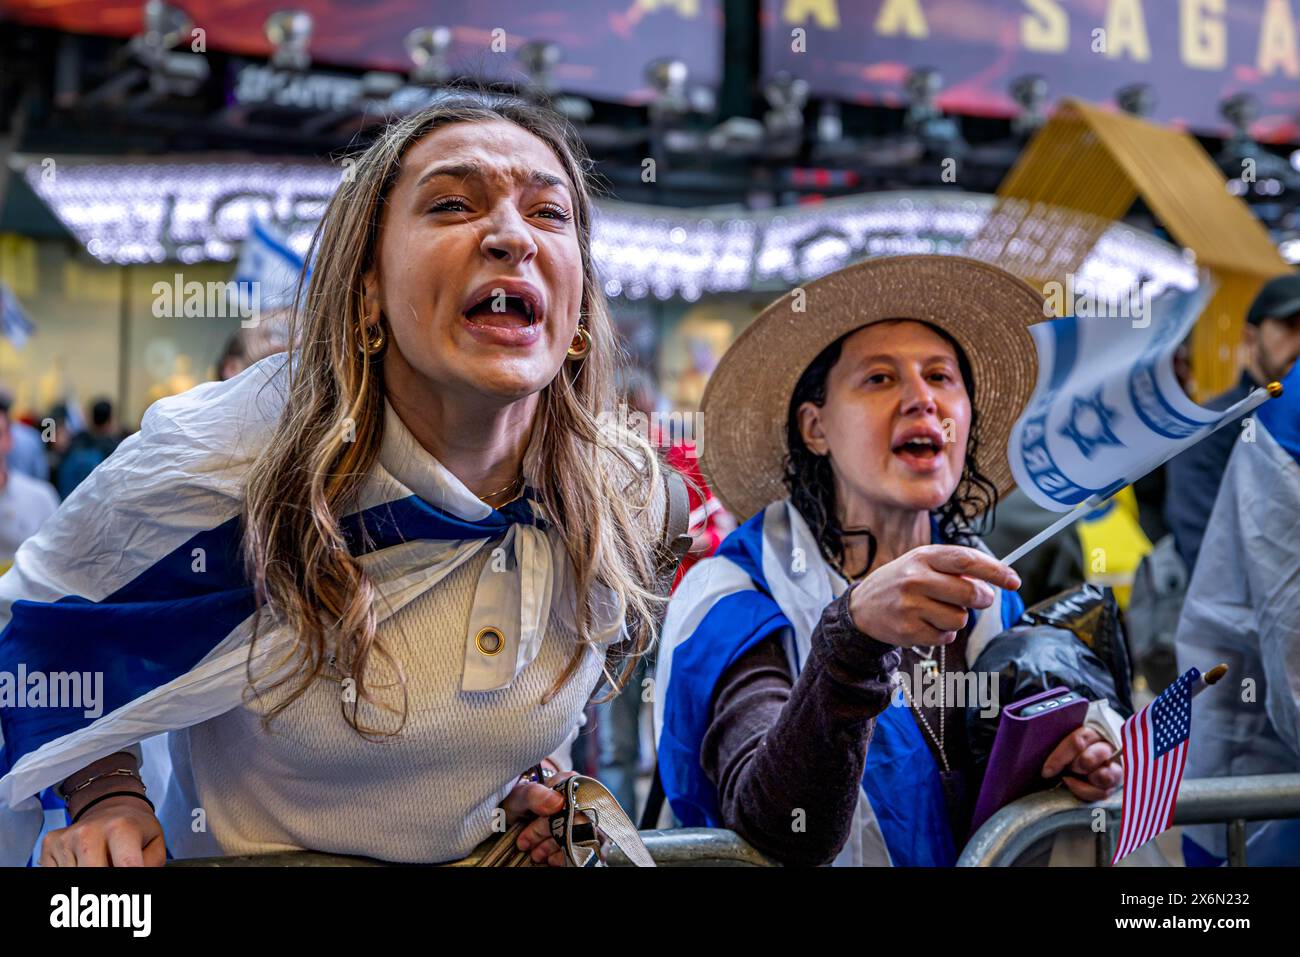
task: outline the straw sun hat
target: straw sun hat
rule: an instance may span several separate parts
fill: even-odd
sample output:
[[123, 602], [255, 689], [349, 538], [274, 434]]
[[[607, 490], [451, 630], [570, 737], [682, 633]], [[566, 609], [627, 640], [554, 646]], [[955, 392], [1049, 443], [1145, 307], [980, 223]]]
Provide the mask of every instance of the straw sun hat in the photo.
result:
[[975, 383], [974, 409], [978, 412], [979, 468], [1003, 494], [1014, 486], [1006, 452], [1011, 429], [1031, 396], [1037, 377], [1037, 352], [1027, 327], [1044, 319], [1043, 296], [1019, 278], [986, 262], [948, 255], [909, 255], [872, 259], [849, 266], [790, 291], [762, 311], [728, 349], [710, 378], [700, 406], [707, 434], [702, 451], [703, 471], [723, 504], [742, 521], [788, 493], [782, 481], [788, 409], [796, 382], [815, 357], [826, 347], [845, 334], [880, 320], [913, 319], [929, 323], [947, 332], [965, 350]]

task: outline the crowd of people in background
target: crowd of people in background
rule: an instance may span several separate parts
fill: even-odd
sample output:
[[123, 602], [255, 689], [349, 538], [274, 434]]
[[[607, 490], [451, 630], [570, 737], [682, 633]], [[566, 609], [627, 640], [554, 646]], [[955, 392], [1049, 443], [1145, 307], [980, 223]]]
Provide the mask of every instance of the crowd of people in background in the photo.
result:
[[[33, 410], [17, 415], [10, 395], [0, 387], [0, 573], [8, 569], [17, 550], [97, 466], [112, 454], [128, 433], [119, 422], [113, 400], [97, 396], [88, 404], [88, 416], [75, 401], [57, 403], [40, 416]], [[286, 349], [287, 329], [283, 311], [268, 314], [257, 326], [240, 329], [232, 335], [214, 365], [215, 378], [225, 382], [259, 360]]]
[[125, 436], [117, 424], [112, 401], [100, 397], [91, 403], [89, 420], [85, 422], [65, 404], [56, 405], [43, 419], [19, 418], [11, 415], [11, 400], [0, 396], [0, 570], [7, 570], [19, 546], [39, 529], [41, 525], [94, 469], [110, 456]]

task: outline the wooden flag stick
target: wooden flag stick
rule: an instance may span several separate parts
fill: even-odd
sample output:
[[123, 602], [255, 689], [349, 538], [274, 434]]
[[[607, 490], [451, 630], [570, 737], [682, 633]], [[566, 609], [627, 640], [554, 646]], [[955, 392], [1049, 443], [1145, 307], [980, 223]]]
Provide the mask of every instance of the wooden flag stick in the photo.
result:
[[[1220, 663], [1202, 675], [1201, 682], [1194, 687], [1190, 695], [1194, 697], [1206, 688], [1215, 684], [1227, 674], [1228, 668], [1227, 663]], [[1121, 758], [1124, 752], [1122, 746], [1105, 762], [1099, 767], [1106, 767]]]

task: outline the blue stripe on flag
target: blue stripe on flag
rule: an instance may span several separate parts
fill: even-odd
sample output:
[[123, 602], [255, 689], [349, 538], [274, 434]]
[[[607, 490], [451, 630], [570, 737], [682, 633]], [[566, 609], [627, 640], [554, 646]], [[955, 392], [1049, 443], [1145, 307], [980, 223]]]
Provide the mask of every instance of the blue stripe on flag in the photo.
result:
[[[26, 673], [103, 673], [101, 717], [188, 672], [255, 610], [254, 593], [244, 573], [240, 516], [197, 534], [100, 602], [72, 594], [54, 602], [14, 601], [9, 622], [0, 635], [0, 670], [17, 676], [20, 665]], [[412, 540], [465, 540], [497, 537], [515, 523], [534, 523], [531, 503], [524, 497], [477, 522], [458, 519], [413, 495], [350, 515], [342, 521], [353, 554], [383, 549]], [[26, 707], [0, 707], [0, 775], [7, 773], [22, 756], [99, 719], [86, 717], [82, 708]], [[360, 529], [370, 533], [370, 548], [361, 548]]]
[[[304, 269], [304, 259], [267, 230], [260, 220], [254, 220], [252, 227], [253, 234], [270, 249], [277, 253], [284, 259], [287, 266], [291, 267], [295, 272]], [[310, 276], [310, 268], [306, 271]]]

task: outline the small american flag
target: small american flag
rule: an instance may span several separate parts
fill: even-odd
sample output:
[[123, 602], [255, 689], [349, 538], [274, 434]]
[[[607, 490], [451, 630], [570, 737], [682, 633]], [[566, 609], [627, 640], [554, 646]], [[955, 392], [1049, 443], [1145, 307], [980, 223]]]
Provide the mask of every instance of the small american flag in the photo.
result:
[[1124, 723], [1122, 730], [1122, 748], [1127, 763], [1122, 802], [1122, 823], [1112, 865], [1165, 830], [1170, 826], [1186, 761], [1190, 728], [1192, 691], [1202, 679], [1197, 668], [1191, 668], [1147, 706]]

